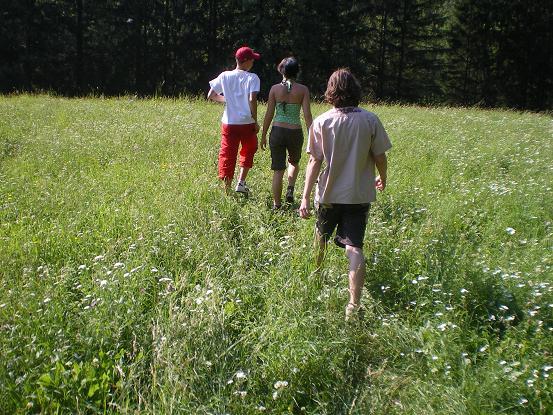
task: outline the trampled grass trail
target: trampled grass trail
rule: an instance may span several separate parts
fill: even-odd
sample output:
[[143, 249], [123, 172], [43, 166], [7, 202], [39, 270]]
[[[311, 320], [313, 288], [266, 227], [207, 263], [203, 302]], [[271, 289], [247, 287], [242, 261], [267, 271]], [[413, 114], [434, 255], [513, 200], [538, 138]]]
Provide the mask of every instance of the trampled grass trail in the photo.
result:
[[[365, 244], [368, 272], [364, 293], [365, 319], [348, 325], [342, 316], [347, 297], [347, 262], [341, 250], [330, 246], [322, 275], [314, 271], [312, 245], [314, 220], [301, 221], [293, 209], [275, 215], [269, 208], [271, 171], [269, 151], [258, 152], [248, 183], [254, 194], [248, 199], [224, 195], [216, 178], [221, 106], [198, 99], [66, 99], [43, 96], [16, 96], [0, 98], [0, 413], [367, 414], [551, 414], [553, 410], [553, 304], [552, 247], [553, 119], [547, 115], [504, 111], [364, 105], [379, 115], [395, 146], [389, 154], [389, 184], [371, 209]], [[313, 105], [314, 116], [324, 112], [327, 105]], [[303, 186], [304, 156], [297, 194]]]

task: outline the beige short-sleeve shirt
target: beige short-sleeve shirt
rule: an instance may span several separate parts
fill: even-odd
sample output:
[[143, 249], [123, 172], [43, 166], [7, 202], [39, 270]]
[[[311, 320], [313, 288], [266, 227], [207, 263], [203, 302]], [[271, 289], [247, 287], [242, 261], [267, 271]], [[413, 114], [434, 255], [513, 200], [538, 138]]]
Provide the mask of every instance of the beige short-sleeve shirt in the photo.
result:
[[358, 107], [347, 107], [345, 108], [334, 108], [318, 116], [313, 122], [310, 132], [307, 147], [307, 152], [316, 159], [324, 161], [324, 167], [319, 176], [316, 195], [317, 202], [323, 204], [337, 203], [348, 204], [370, 203], [376, 200], [375, 177], [375, 165], [373, 157], [384, 153], [392, 147], [390, 140], [381, 122], [375, 114]]

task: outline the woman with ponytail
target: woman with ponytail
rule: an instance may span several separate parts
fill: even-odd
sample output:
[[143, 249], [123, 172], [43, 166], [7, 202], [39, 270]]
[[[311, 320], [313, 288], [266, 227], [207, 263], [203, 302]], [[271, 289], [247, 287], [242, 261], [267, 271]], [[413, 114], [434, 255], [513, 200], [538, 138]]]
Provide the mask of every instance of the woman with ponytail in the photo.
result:
[[267, 108], [263, 124], [262, 136], [260, 144], [262, 149], [265, 149], [267, 142], [266, 136], [272, 121], [272, 127], [269, 138], [269, 145], [271, 153], [271, 168], [273, 172], [272, 186], [273, 202], [273, 209], [280, 209], [282, 205], [283, 176], [286, 169], [286, 153], [288, 153], [288, 185], [285, 198], [287, 203], [294, 204], [294, 188], [299, 169], [298, 165], [301, 157], [303, 142], [302, 128], [300, 118], [300, 112], [302, 108], [307, 131], [310, 127], [312, 122], [309, 91], [306, 86], [296, 82], [299, 69], [298, 61], [293, 57], [289, 57], [282, 60], [276, 69], [282, 76], [282, 82], [273, 85], [269, 93]]

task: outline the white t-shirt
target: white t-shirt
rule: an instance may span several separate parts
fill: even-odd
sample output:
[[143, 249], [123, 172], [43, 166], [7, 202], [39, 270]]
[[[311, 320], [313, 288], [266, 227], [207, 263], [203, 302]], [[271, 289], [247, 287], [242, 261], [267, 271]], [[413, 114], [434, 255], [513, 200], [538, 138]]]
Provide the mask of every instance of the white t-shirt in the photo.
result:
[[373, 113], [357, 107], [334, 108], [318, 116], [313, 122], [308, 141], [307, 152], [317, 160], [324, 160], [326, 165], [319, 176], [316, 196], [316, 200], [321, 204], [339, 203], [344, 204], [359, 204], [372, 202], [376, 200], [375, 177], [375, 165], [373, 156], [380, 155], [390, 149], [392, 145], [384, 128], [378, 117]]
[[209, 82], [211, 88], [216, 92], [224, 95], [226, 103], [222, 119], [223, 124], [251, 124], [255, 122], [251, 114], [251, 110], [249, 104], [249, 97], [251, 93], [260, 91], [260, 79], [256, 74], [236, 68], [235, 70], [222, 72], [218, 77]]

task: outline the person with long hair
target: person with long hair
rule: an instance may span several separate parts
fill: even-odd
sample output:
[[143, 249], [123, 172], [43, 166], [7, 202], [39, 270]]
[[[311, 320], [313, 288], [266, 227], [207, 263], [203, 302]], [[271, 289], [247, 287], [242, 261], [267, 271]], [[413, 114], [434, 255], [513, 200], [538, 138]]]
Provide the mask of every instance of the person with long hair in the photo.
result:
[[312, 121], [309, 89], [296, 81], [300, 69], [298, 61], [293, 57], [287, 57], [281, 61], [277, 68], [278, 72], [282, 75], [282, 81], [272, 86], [269, 93], [267, 108], [263, 123], [262, 136], [260, 143], [261, 149], [265, 149], [267, 142], [266, 136], [272, 121], [272, 127], [269, 139], [269, 145], [271, 153], [271, 168], [273, 172], [272, 185], [273, 209], [280, 209], [282, 205], [283, 176], [286, 169], [286, 156], [288, 152], [288, 184], [285, 199], [288, 204], [294, 204], [294, 189], [299, 170], [299, 162], [301, 157], [303, 142], [303, 136], [300, 118], [300, 112], [302, 108], [306, 126], [309, 131]]
[[[334, 243], [344, 249], [349, 262], [349, 301], [345, 309], [346, 319], [356, 315], [359, 308], [366, 270], [363, 249], [364, 238], [370, 204], [376, 199], [376, 189], [384, 191], [387, 180], [387, 162], [386, 151], [391, 148], [391, 143], [385, 130], [377, 115], [359, 107], [361, 88], [356, 78], [348, 69], [343, 68], [335, 71], [329, 78], [325, 95], [325, 100], [334, 107], [317, 117], [313, 122], [307, 147], [309, 159], [306, 171], [305, 185], [299, 212], [302, 218], [310, 217], [310, 197], [316, 181], [317, 185], [315, 199], [317, 210], [316, 232], [317, 258], [317, 267], [321, 266], [327, 242], [336, 229]], [[375, 178], [375, 165], [380, 175]], [[320, 171], [324, 162], [325, 168]]]

